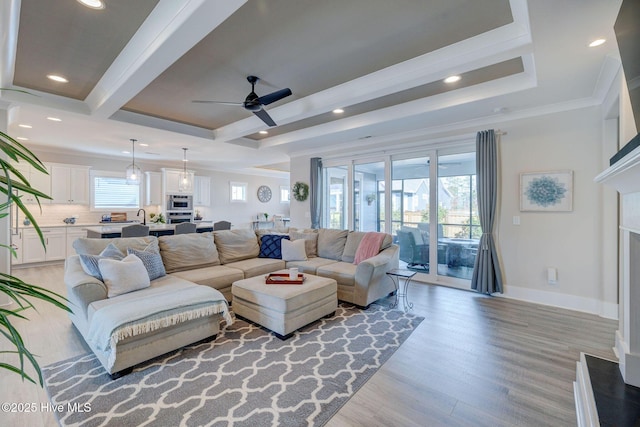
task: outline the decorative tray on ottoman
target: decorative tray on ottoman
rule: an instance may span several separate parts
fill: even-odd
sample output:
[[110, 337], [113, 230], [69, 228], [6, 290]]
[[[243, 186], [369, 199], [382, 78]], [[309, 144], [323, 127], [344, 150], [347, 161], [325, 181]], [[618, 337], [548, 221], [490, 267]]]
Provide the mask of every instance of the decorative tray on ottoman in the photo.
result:
[[289, 278], [289, 273], [270, 273], [266, 278], [265, 284], [284, 284], [297, 285], [301, 284], [305, 281], [306, 277], [302, 273], [298, 273], [297, 278], [293, 280]]

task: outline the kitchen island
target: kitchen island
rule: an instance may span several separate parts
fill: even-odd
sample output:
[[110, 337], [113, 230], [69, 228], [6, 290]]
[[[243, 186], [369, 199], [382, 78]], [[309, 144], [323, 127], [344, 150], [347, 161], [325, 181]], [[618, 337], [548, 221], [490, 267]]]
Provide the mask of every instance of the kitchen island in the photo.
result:
[[[129, 223], [111, 223], [113, 224], [86, 227], [88, 238], [117, 238], [121, 237], [121, 231], [123, 227], [133, 224]], [[173, 235], [175, 232], [175, 224], [149, 224], [149, 234], [157, 237], [165, 235]], [[200, 233], [213, 231], [213, 227], [212, 223], [198, 223], [197, 225], [196, 232]]]

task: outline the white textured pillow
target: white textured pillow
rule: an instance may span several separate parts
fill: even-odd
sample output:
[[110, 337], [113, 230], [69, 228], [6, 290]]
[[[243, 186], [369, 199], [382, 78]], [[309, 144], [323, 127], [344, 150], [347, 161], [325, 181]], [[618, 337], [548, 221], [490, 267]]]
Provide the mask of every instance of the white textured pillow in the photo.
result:
[[285, 261], [306, 261], [307, 259], [305, 248], [305, 240], [298, 240], [292, 241], [285, 239], [281, 239], [281, 245], [282, 259]]
[[146, 269], [141, 259], [132, 254], [119, 261], [111, 259], [101, 259], [98, 261], [101, 274], [104, 282], [107, 287], [109, 298], [137, 290], [145, 288], [150, 286], [150, 280]]

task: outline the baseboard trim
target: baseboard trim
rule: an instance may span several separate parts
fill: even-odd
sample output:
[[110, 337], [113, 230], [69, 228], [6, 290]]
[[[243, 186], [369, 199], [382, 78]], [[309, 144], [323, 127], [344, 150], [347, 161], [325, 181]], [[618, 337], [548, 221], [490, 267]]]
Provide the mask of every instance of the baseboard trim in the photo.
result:
[[503, 294], [492, 294], [495, 296], [514, 299], [546, 305], [594, 314], [605, 318], [618, 320], [618, 304], [606, 302], [594, 299], [560, 293], [513, 286], [506, 286]]

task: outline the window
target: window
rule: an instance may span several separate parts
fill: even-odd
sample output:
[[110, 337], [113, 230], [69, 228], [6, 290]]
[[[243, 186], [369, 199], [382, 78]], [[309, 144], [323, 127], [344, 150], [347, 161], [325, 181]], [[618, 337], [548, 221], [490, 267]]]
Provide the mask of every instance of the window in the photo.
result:
[[92, 199], [91, 210], [98, 210], [129, 209], [137, 209], [141, 207], [141, 192], [140, 185], [131, 185], [126, 183], [124, 173], [97, 171], [91, 171], [91, 191]]
[[290, 201], [290, 191], [289, 187], [285, 186], [280, 186], [280, 202], [283, 203], [289, 203]]
[[247, 188], [248, 184], [239, 182], [230, 182], [230, 198], [231, 202], [247, 202]]

